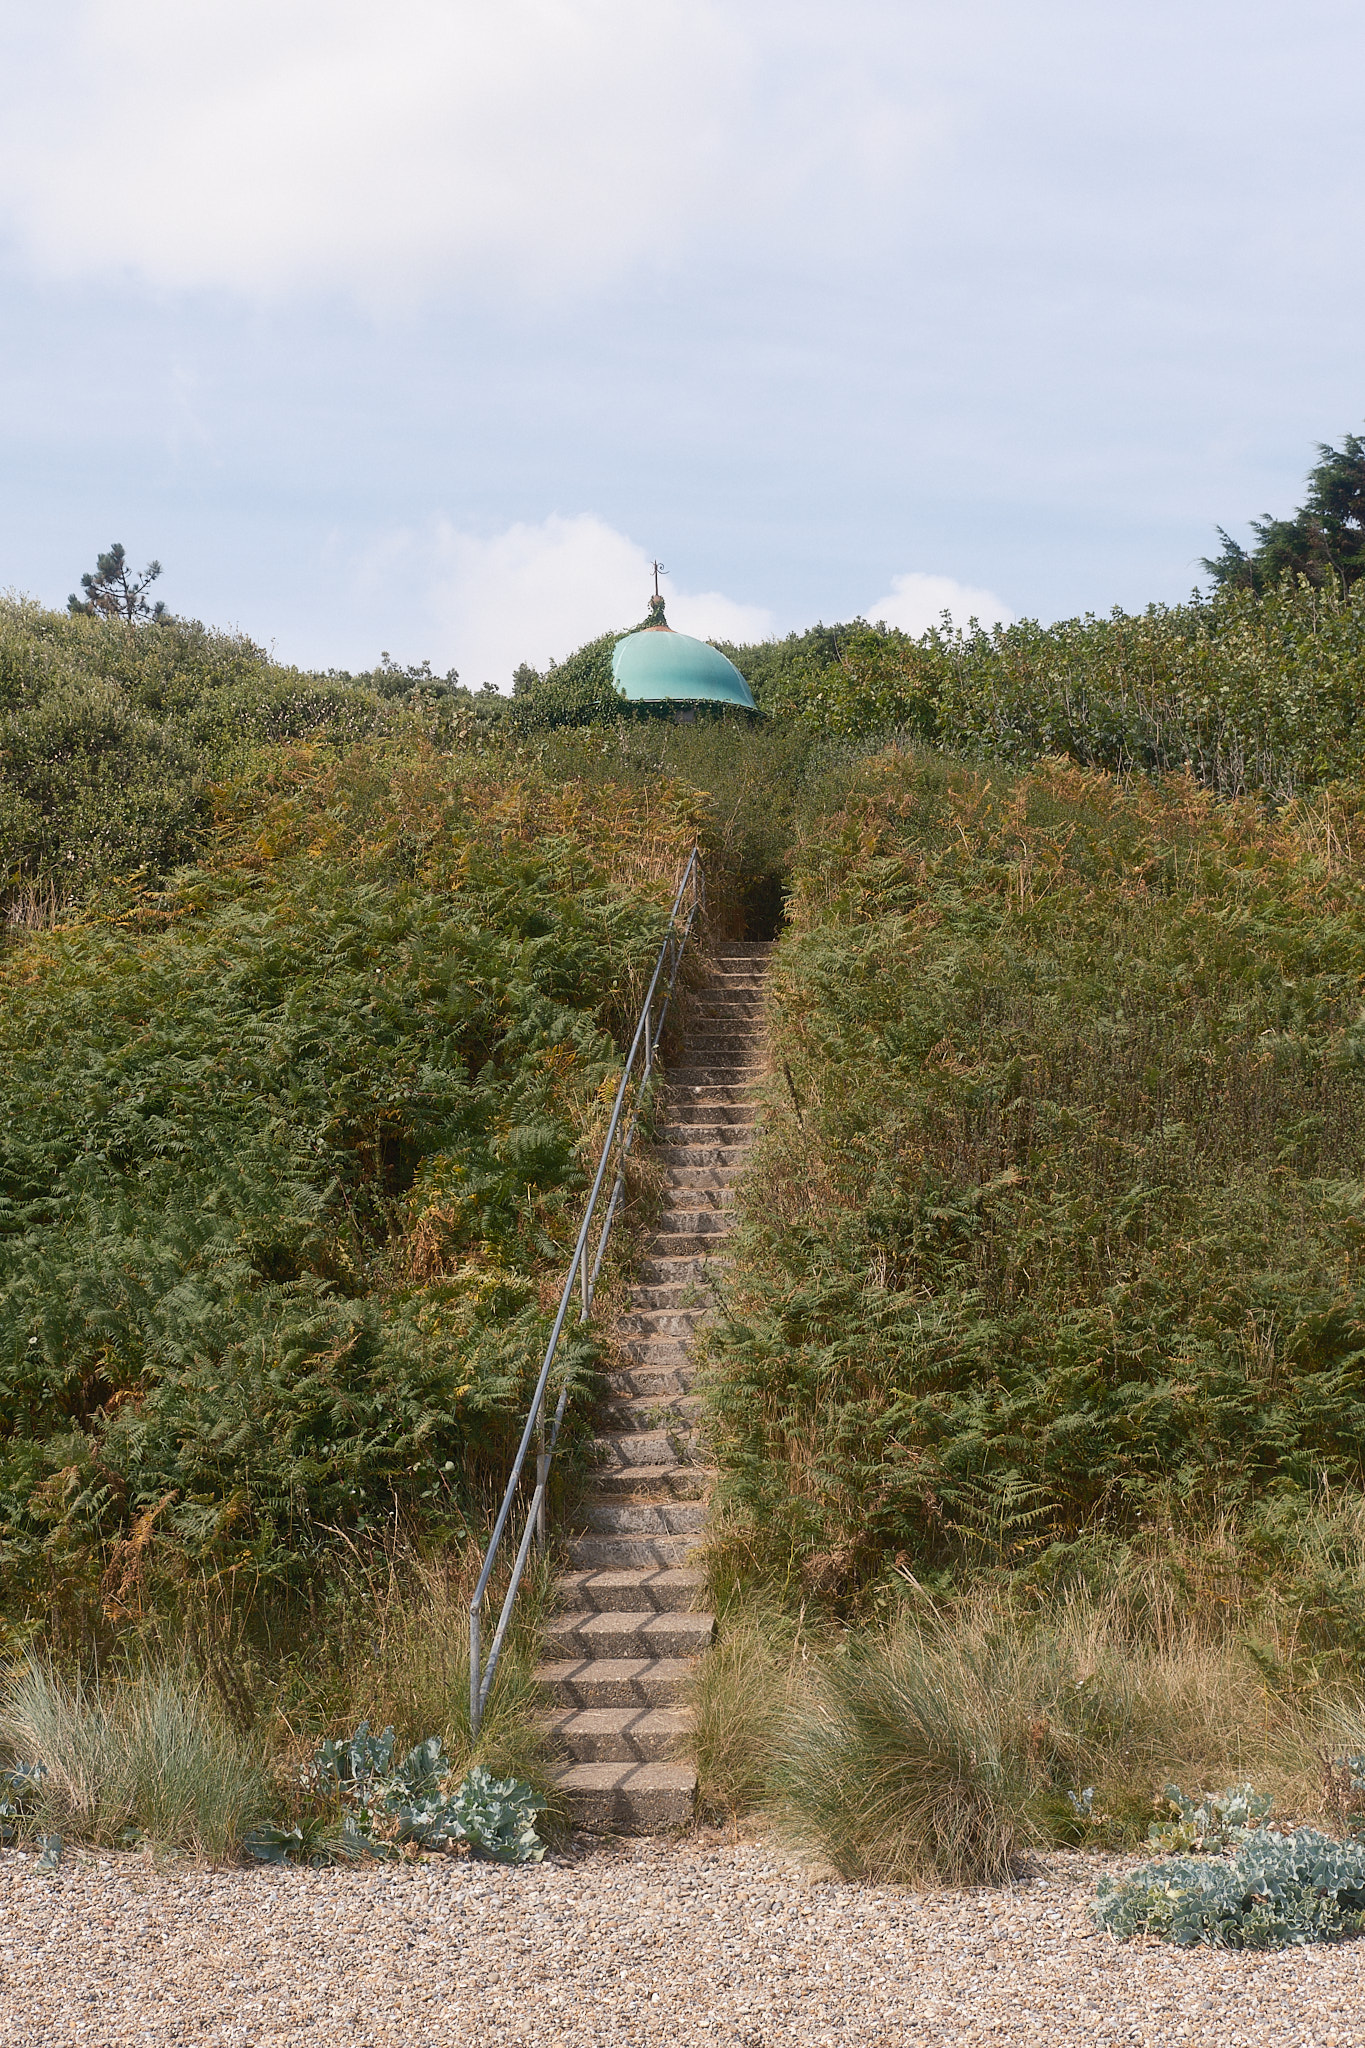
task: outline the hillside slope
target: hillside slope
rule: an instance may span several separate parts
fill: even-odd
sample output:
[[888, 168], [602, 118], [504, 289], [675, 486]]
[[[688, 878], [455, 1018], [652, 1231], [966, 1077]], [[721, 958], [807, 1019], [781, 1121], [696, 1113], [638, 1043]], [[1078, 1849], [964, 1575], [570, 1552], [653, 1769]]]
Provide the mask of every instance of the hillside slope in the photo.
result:
[[1098, 1534], [1131, 1537], [1170, 1518], [1211, 1527], [1220, 1515], [1290, 1513], [1328, 1488], [1359, 1488], [1365, 1439], [1365, 816], [1358, 795], [1337, 791], [1270, 816], [1249, 804], [1219, 804], [1185, 778], [1126, 786], [1062, 762], [1014, 774], [893, 750], [833, 775], [808, 810], [774, 982], [774, 1081], [766, 1135], [745, 1186], [728, 1315], [712, 1342], [708, 1397], [728, 1496], [730, 1556], [738, 1570], [856, 1600], [907, 1558], [919, 1569], [1001, 1561], [1048, 1572]]

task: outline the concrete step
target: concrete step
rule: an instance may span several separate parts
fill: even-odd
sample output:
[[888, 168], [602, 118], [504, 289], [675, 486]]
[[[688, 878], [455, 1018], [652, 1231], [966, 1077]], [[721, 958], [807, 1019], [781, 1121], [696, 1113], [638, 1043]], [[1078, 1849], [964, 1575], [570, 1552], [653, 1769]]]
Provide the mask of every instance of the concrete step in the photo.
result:
[[766, 991], [752, 986], [738, 986], [733, 990], [727, 989], [715, 998], [709, 998], [692, 1009], [685, 1027], [685, 1033], [679, 1056], [694, 1064], [702, 1061], [705, 1036], [710, 1030], [739, 1028], [761, 1032], [767, 1021]]
[[601, 1467], [594, 1471], [592, 1499], [602, 1506], [619, 1500], [639, 1504], [657, 1502], [690, 1502], [704, 1499], [713, 1483], [714, 1472], [706, 1466], [676, 1461], [670, 1463], [645, 1463], [634, 1466]]
[[[724, 1147], [740, 1148], [740, 1157], [752, 1141], [757, 1115], [750, 1117], [737, 1110], [730, 1110], [719, 1115], [710, 1111], [704, 1120], [689, 1121], [681, 1119], [672, 1122], [659, 1134], [659, 1149], [667, 1155], [674, 1147], [699, 1148]], [[678, 1160], [680, 1164], [731, 1163], [694, 1157]]]
[[627, 1536], [579, 1535], [568, 1539], [564, 1547], [574, 1567], [585, 1570], [622, 1570], [626, 1569], [665, 1570], [683, 1569], [696, 1547], [694, 1539], [686, 1535]]
[[718, 1080], [705, 1082], [671, 1084], [665, 1094], [665, 1101], [671, 1116], [676, 1117], [695, 1107], [741, 1106], [753, 1108], [752, 1091], [756, 1083], [749, 1082], [741, 1083]]
[[680, 1284], [632, 1287], [628, 1299], [628, 1314], [659, 1309], [702, 1307], [708, 1308], [714, 1305], [709, 1288], [700, 1280], [690, 1279]]
[[689, 1032], [687, 1047], [691, 1064], [708, 1066], [716, 1054], [741, 1053], [755, 1058], [761, 1055], [765, 1042], [765, 1033], [757, 1022], [753, 1024], [736, 1024], [732, 1029], [723, 1023], [716, 1029]]
[[694, 1224], [667, 1230], [661, 1228], [652, 1243], [657, 1254], [666, 1251], [676, 1254], [701, 1254], [727, 1239], [729, 1230], [728, 1219], [724, 1228], [710, 1230]]
[[689, 1659], [639, 1657], [603, 1658], [561, 1658], [536, 1668], [535, 1679], [560, 1705], [584, 1708], [675, 1706], [685, 1691], [693, 1668]]
[[649, 1286], [681, 1284], [685, 1282], [706, 1283], [713, 1272], [719, 1268], [723, 1270], [726, 1261], [719, 1257], [703, 1257], [687, 1254], [645, 1258], [641, 1260], [636, 1268], [639, 1284]]
[[598, 1412], [606, 1428], [619, 1435], [638, 1432], [642, 1434], [663, 1428], [690, 1438], [694, 1436], [702, 1417], [702, 1398], [694, 1394], [676, 1394], [660, 1398], [632, 1396], [612, 1397], [603, 1401]]
[[691, 1719], [685, 1710], [668, 1707], [628, 1707], [584, 1709], [569, 1707], [555, 1709], [547, 1719], [553, 1744], [574, 1763], [662, 1762], [675, 1760], [687, 1739]]
[[632, 1832], [658, 1832], [687, 1825], [695, 1814], [696, 1774], [692, 1765], [664, 1762], [636, 1763], [606, 1762], [569, 1765], [557, 1775], [560, 1786], [568, 1794], [576, 1820], [583, 1827]]
[[702, 1069], [692, 1069], [687, 1079], [670, 1077], [670, 1085], [660, 1094], [666, 1107], [691, 1099], [694, 1093], [721, 1090], [735, 1090], [740, 1103], [751, 1106], [756, 1103], [770, 1075], [765, 1064], [736, 1058], [711, 1061]]
[[[653, 1242], [681, 1227], [707, 1229], [714, 1235], [726, 1235], [733, 1224], [733, 1204], [724, 1191], [679, 1189], [665, 1192], [654, 1226]], [[701, 1218], [707, 1221], [694, 1224], [692, 1220]]]
[[616, 1327], [623, 1337], [653, 1336], [689, 1336], [709, 1311], [701, 1307], [688, 1309], [681, 1308], [649, 1310], [625, 1313], [618, 1319]]
[[733, 1186], [689, 1186], [676, 1183], [671, 1176], [660, 1193], [660, 1217], [683, 1210], [703, 1211], [707, 1210], [729, 1216], [733, 1209], [735, 1197]]
[[547, 1657], [561, 1661], [577, 1658], [607, 1661], [636, 1658], [687, 1659], [708, 1648], [714, 1635], [715, 1624], [713, 1615], [688, 1611], [625, 1611], [619, 1612], [587, 1612], [553, 1616], [543, 1625]]
[[[669, 1257], [668, 1239], [683, 1230], [691, 1237], [729, 1237], [733, 1220], [728, 1208], [712, 1208], [708, 1202], [695, 1201], [685, 1208], [661, 1208], [655, 1219], [655, 1234], [650, 1244], [659, 1247], [654, 1257]], [[673, 1253], [674, 1258], [682, 1253]]]
[[740, 1177], [741, 1168], [737, 1164], [732, 1166], [712, 1166], [696, 1167], [681, 1165], [671, 1168], [668, 1177], [668, 1186], [670, 1190], [709, 1189], [733, 1195], [733, 1190]]
[[657, 1426], [647, 1431], [600, 1434], [593, 1441], [594, 1467], [592, 1483], [596, 1490], [608, 1476], [639, 1468], [669, 1467], [689, 1462], [680, 1456], [672, 1434]]
[[632, 1536], [698, 1536], [705, 1525], [705, 1507], [701, 1501], [683, 1501], [628, 1503], [588, 1501], [582, 1511], [584, 1534]]
[[732, 1129], [724, 1137], [703, 1142], [660, 1142], [654, 1149], [654, 1158], [671, 1170], [676, 1166], [742, 1168], [749, 1150], [749, 1134], [744, 1132], [742, 1140], [737, 1140]]
[[[692, 1394], [693, 1371], [681, 1346], [671, 1345], [666, 1348], [670, 1356], [652, 1356], [646, 1339], [635, 1340], [634, 1349], [640, 1360], [639, 1364], [609, 1374], [607, 1383], [611, 1396], [631, 1400], [665, 1400]], [[628, 1343], [621, 1348], [631, 1351], [632, 1346]]]
[[738, 1131], [751, 1129], [758, 1121], [761, 1106], [753, 1102], [738, 1101], [734, 1102], [673, 1102], [669, 1103], [668, 1118], [660, 1133], [662, 1142], [693, 1142], [690, 1137], [678, 1137], [676, 1133], [689, 1133], [698, 1125], [725, 1127]]
[[705, 1573], [693, 1567], [656, 1567], [597, 1568], [570, 1570], [556, 1581], [556, 1594], [560, 1610], [565, 1613], [644, 1611], [662, 1612], [685, 1611], [697, 1603], [705, 1588]]

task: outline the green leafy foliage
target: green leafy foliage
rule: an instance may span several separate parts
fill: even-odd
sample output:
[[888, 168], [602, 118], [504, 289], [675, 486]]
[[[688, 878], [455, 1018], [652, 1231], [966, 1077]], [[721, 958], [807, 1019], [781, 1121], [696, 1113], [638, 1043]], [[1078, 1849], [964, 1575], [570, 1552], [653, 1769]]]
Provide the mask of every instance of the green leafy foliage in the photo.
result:
[[423, 665], [401, 669], [389, 662], [366, 674], [309, 674], [275, 663], [249, 639], [169, 616], [140, 627], [117, 615], [62, 615], [21, 600], [0, 600], [0, 888], [11, 896], [46, 881], [60, 907], [84, 901], [113, 879], [143, 872], [156, 876], [202, 849], [213, 822], [212, 786], [248, 771], [262, 750], [293, 742], [337, 751], [378, 733], [463, 744], [497, 730], [510, 706], [494, 693], [473, 695]]
[[1365, 1310], [1357, 1251], [1365, 1170], [1359, 997], [1365, 970], [1365, 876], [1357, 799], [1345, 791], [1269, 818], [1247, 806], [1218, 805], [1185, 780], [1129, 788], [1061, 764], [1011, 778], [894, 751], [834, 775], [809, 805], [772, 1000], [775, 1064], [767, 1126], [744, 1189], [725, 1321], [711, 1340], [708, 1397], [736, 1554], [778, 1581], [852, 1598], [901, 1556], [1025, 1566], [1101, 1527], [1132, 1536], [1170, 1515], [1301, 1513], [1321, 1483], [1358, 1489], [1365, 1415]]
[[1365, 770], [1365, 588], [1328, 579], [1321, 587], [1284, 580], [1260, 592], [1228, 585], [1210, 599], [1044, 625], [1028, 620], [992, 631], [935, 629], [916, 641], [861, 622], [839, 630], [838, 661], [815, 668], [796, 664], [771, 679], [764, 709], [845, 741], [893, 736], [987, 758], [1021, 762], [1056, 753], [1107, 771], [1161, 773], [1186, 770], [1224, 795], [1262, 789], [1281, 799], [1332, 778], [1357, 777]]
[[1365, 1848], [1306, 1828], [1283, 1833], [1255, 1826], [1236, 1831], [1225, 1859], [1179, 1857], [1144, 1866], [1124, 1879], [1099, 1881], [1095, 1918], [1121, 1940], [1143, 1932], [1182, 1946], [1204, 1945], [1242, 1949], [1271, 1949], [1335, 1940], [1359, 1931], [1365, 1916]]
[[1274, 1802], [1269, 1795], [1257, 1794], [1251, 1784], [1243, 1784], [1219, 1794], [1185, 1795], [1176, 1784], [1168, 1784], [1164, 1789], [1165, 1800], [1175, 1810], [1173, 1819], [1151, 1824], [1148, 1839], [1157, 1847], [1178, 1851], [1204, 1852], [1224, 1849], [1245, 1833], [1268, 1819]]
[[1307, 502], [1288, 518], [1263, 517], [1250, 522], [1256, 541], [1249, 551], [1219, 528], [1222, 549], [1217, 557], [1204, 559], [1202, 566], [1220, 587], [1273, 588], [1285, 575], [1301, 576], [1319, 587], [1339, 582], [1349, 585], [1365, 575], [1365, 439], [1348, 433], [1340, 449], [1319, 443], [1319, 461], [1309, 474]]
[[[504, 1452], [546, 1329], [539, 1276], [557, 1269], [572, 1238], [586, 1159], [645, 966], [659, 942], [664, 894], [690, 841], [691, 817], [668, 791], [644, 807], [603, 793], [596, 805], [458, 765], [374, 749], [336, 764], [296, 758], [221, 794], [215, 860], [129, 900], [121, 919], [74, 923], [12, 945], [0, 976], [0, 1558], [10, 1607], [37, 1613], [82, 1588], [112, 1619], [136, 1611], [157, 1568], [232, 1576], [242, 1586], [294, 1578], [338, 1540], [376, 1534], [398, 1512], [458, 1531], [475, 1512]], [[563, 1354], [571, 1377], [590, 1368], [581, 1340]]]
[[375, 1736], [364, 1721], [350, 1738], [323, 1742], [306, 1773], [321, 1809], [291, 1827], [264, 1824], [249, 1832], [245, 1845], [249, 1854], [264, 1862], [306, 1861], [312, 1864], [398, 1856], [406, 1846], [421, 1850], [448, 1850], [463, 1845], [502, 1862], [523, 1863], [542, 1860], [545, 1851], [534, 1824], [546, 1803], [527, 1783], [495, 1779], [484, 1765], [475, 1765], [458, 1781], [437, 1737], [429, 1736], [396, 1761], [392, 1726]]

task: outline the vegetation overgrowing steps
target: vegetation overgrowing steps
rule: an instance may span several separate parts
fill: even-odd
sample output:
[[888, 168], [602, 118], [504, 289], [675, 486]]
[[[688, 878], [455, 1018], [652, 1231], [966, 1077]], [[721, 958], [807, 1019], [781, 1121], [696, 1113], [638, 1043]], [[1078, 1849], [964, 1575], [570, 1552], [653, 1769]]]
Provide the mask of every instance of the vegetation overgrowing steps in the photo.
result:
[[682, 1824], [693, 1813], [696, 1769], [678, 1758], [688, 1734], [687, 1713], [679, 1704], [695, 1657], [712, 1642], [715, 1618], [701, 1607], [706, 1577], [689, 1560], [703, 1531], [712, 1473], [698, 1456], [699, 1401], [692, 1391], [689, 1340], [710, 1309], [709, 1275], [730, 1224], [729, 1191], [741, 1168], [757, 1114], [751, 1091], [762, 1070], [762, 1014], [770, 946], [765, 942], [722, 945], [713, 981], [696, 1000], [685, 1065], [670, 1072], [667, 1085], [668, 1123], [656, 1152], [669, 1174], [655, 1236], [616, 1332], [620, 1348], [633, 1362], [612, 1376], [601, 1412], [594, 1480], [569, 1549], [573, 1567], [560, 1577], [542, 1681], [558, 1703], [550, 1716], [552, 1737], [566, 1760], [559, 1780], [580, 1823], [648, 1830]]

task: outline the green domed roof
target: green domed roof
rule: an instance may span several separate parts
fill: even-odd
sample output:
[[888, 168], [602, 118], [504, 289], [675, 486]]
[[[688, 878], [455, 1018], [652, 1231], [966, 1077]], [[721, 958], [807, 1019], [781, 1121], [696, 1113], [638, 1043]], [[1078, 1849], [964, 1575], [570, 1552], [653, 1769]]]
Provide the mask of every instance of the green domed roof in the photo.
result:
[[663, 620], [662, 603], [650, 605], [657, 622], [626, 635], [615, 646], [612, 659], [613, 680], [626, 699], [635, 702], [682, 701], [722, 702], [756, 710], [753, 699], [741, 673], [723, 654], [707, 643], [670, 629]]

